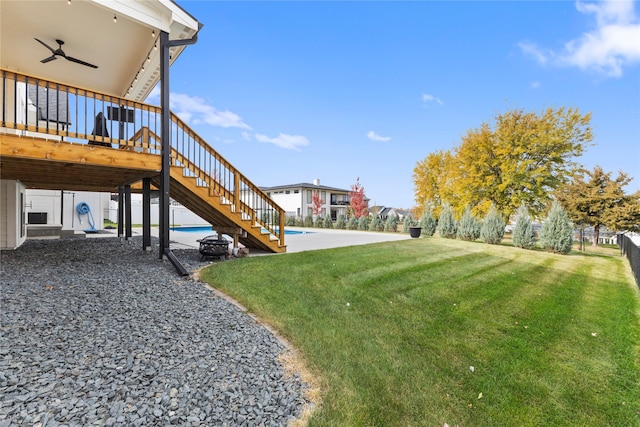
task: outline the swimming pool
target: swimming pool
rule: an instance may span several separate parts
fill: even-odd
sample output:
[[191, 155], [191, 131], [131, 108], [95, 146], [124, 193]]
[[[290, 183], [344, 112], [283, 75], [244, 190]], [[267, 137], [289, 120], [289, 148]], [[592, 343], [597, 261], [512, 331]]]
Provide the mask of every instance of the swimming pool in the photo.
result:
[[[170, 231], [183, 232], [191, 233], [204, 232], [213, 232], [211, 226], [187, 226], [183, 227], [170, 227]], [[311, 232], [292, 230], [285, 229], [284, 235], [288, 235], [311, 234]], [[266, 232], [266, 228], [264, 231]]]

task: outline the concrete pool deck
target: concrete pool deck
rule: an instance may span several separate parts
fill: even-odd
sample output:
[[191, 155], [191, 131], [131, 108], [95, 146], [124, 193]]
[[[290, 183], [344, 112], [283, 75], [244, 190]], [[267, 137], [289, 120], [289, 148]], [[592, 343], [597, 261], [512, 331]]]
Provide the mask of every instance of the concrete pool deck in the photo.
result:
[[[382, 242], [403, 240], [410, 239], [410, 235], [403, 233], [371, 232], [367, 231], [322, 229], [297, 227], [287, 227], [288, 230], [301, 232], [301, 234], [287, 234], [284, 241], [287, 246], [287, 253], [292, 253], [313, 250], [359, 245]], [[171, 249], [199, 249], [199, 244], [197, 240], [214, 233], [210, 231], [178, 231], [170, 230]], [[103, 237], [115, 235], [115, 230], [109, 230], [109, 234], [87, 235], [87, 237]], [[153, 236], [159, 236], [158, 227], [152, 227], [151, 232]], [[133, 236], [142, 235], [142, 230], [134, 227]], [[265, 252], [254, 250], [249, 255], [268, 254]]]

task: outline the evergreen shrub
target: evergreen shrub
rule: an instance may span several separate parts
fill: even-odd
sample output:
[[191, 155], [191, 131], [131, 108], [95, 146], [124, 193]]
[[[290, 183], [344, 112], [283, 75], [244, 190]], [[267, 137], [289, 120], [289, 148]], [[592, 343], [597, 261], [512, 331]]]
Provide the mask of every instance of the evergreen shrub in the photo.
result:
[[364, 231], [369, 230], [369, 226], [371, 221], [370, 217], [366, 216], [362, 216], [358, 221], [358, 230]]
[[330, 229], [334, 228], [333, 227], [333, 222], [330, 215], [326, 215], [324, 218], [323, 224], [323, 228]]
[[415, 225], [415, 221], [413, 219], [411, 215], [408, 215], [404, 217], [403, 222], [403, 232], [405, 233], [409, 233], [409, 228]]
[[369, 230], [372, 231], [383, 231], [384, 229], [384, 224], [379, 216], [375, 216], [369, 225]]
[[523, 203], [519, 208], [516, 215], [516, 222], [513, 231], [512, 237], [514, 246], [526, 249], [531, 249], [535, 247], [535, 236], [532, 221], [529, 215], [528, 210]]
[[397, 232], [398, 226], [398, 217], [395, 215], [389, 215], [386, 220], [384, 226], [384, 231], [391, 232]]
[[573, 241], [573, 226], [566, 212], [559, 203], [554, 202], [548, 215], [541, 228], [539, 242], [541, 247], [548, 251], [556, 253], [565, 254], [570, 253]]
[[440, 236], [445, 238], [454, 239], [456, 238], [457, 226], [452, 210], [450, 206], [446, 205], [443, 209], [439, 217], [437, 229]]
[[285, 225], [288, 226], [296, 226], [297, 224], [296, 217], [294, 216], [286, 216], [285, 221]]
[[493, 204], [483, 221], [480, 236], [486, 243], [493, 244], [499, 244], [504, 237], [505, 229], [505, 223], [501, 215]]
[[422, 235], [426, 237], [433, 236], [435, 232], [437, 224], [435, 219], [432, 214], [430, 209], [426, 209], [422, 215], [420, 221], [420, 226], [422, 229]]
[[350, 230], [357, 230], [358, 228], [359, 222], [358, 218], [354, 217], [351, 217], [347, 223], [347, 229]]
[[480, 235], [481, 227], [481, 223], [476, 217], [472, 215], [471, 210], [468, 206], [464, 212], [458, 224], [457, 231], [457, 238], [461, 240], [469, 241], [473, 241], [477, 239]]
[[308, 215], [304, 217], [303, 226], [305, 227], [313, 227], [313, 219], [312, 215]]
[[342, 229], [342, 230], [346, 229], [347, 224], [345, 219], [344, 215], [340, 214], [342, 215], [338, 215], [337, 220], [335, 226], [336, 229]]

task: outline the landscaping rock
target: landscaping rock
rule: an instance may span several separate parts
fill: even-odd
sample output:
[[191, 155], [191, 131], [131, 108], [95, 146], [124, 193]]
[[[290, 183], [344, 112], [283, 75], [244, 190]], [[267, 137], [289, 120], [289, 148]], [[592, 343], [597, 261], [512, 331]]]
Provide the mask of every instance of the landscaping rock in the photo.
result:
[[[200, 283], [178, 276], [170, 262], [157, 259], [157, 238], [152, 252], [143, 251], [140, 237], [128, 241], [110, 237], [102, 238], [47, 240], [30, 240], [14, 251], [2, 251], [0, 255], [0, 321], [0, 426], [42, 425], [211, 425], [260, 422], [265, 425], [286, 425], [292, 413], [298, 417], [305, 402], [303, 395], [305, 386], [297, 375], [285, 376], [277, 358], [285, 348], [270, 332], [232, 304], [219, 297]], [[198, 250], [173, 251], [191, 272], [209, 263], [199, 261]]]

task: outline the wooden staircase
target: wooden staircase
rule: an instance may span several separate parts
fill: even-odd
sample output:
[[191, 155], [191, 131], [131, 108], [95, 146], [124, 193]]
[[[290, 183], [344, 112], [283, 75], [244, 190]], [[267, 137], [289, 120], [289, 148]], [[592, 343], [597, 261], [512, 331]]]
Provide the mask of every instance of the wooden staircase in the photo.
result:
[[[211, 224], [213, 230], [242, 229], [243, 233], [239, 234], [239, 241], [245, 246], [271, 252], [281, 253], [286, 251], [286, 246], [280, 244], [279, 239], [269, 232], [251, 216], [248, 216], [235, 208], [234, 204], [219, 194], [216, 190], [205, 184], [199, 183], [199, 179], [193, 176], [186, 176], [187, 171], [181, 166], [172, 166], [170, 174], [170, 197], [178, 202]], [[160, 186], [159, 178], [151, 179], [155, 186]]]
[[[0, 75], [0, 178], [21, 180], [30, 188], [116, 192], [120, 186], [133, 185], [148, 177], [157, 188], [161, 187], [160, 163], [162, 141], [160, 137], [161, 111], [159, 107], [38, 78], [12, 71], [1, 69]], [[285, 252], [284, 233], [285, 212], [263, 192], [201, 138], [180, 118], [171, 113], [171, 119], [168, 145], [170, 149], [170, 197], [210, 223], [212, 228], [225, 234], [236, 234], [240, 242], [248, 247], [276, 253]], [[118, 130], [118, 122], [112, 120], [103, 126], [109, 133], [97, 133], [94, 118], [113, 110], [126, 111], [131, 119]], [[32, 100], [27, 98], [27, 87], [47, 88], [47, 99]], [[42, 118], [36, 113], [44, 107], [64, 113], [64, 119], [52, 120], [61, 113]]]

